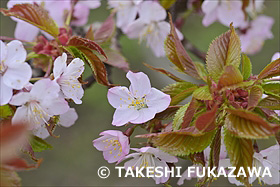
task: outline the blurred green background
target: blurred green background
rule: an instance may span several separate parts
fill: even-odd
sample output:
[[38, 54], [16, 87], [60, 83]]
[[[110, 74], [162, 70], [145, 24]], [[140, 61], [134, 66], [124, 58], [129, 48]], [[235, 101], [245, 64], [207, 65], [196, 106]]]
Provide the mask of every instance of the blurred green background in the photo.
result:
[[[100, 132], [110, 129], [115, 129], [124, 130], [125, 127], [117, 128], [111, 125], [112, 118], [114, 110], [107, 101], [107, 87], [96, 84], [86, 90], [83, 99], [83, 104], [79, 105], [71, 105], [77, 109], [79, 117], [75, 125], [68, 129], [60, 127], [56, 129], [55, 134], [60, 135], [60, 138], [48, 138], [47, 141], [53, 145], [53, 149], [39, 154], [37, 157], [43, 157], [44, 160], [39, 169], [25, 172], [18, 173], [22, 178], [22, 182], [23, 186], [155, 186], [154, 179], [120, 178], [117, 177], [117, 172], [114, 168], [115, 164], [108, 164], [103, 158], [102, 152], [97, 151], [92, 145], [92, 140], [98, 138]], [[150, 77], [152, 86], [160, 89], [173, 81], [168, 78], [145, 67], [142, 62], [150, 64], [157, 67], [163, 67], [176, 74], [182, 78], [189, 81], [194, 81], [192, 78], [174, 71], [169, 61], [165, 58], [156, 58], [153, 54], [150, 49], [146, 48], [145, 43], [139, 44], [137, 40], [129, 40], [126, 36], [122, 36], [120, 40], [123, 53], [128, 60], [133, 71], [143, 71]], [[229, 29], [218, 23], [215, 23], [206, 28], [202, 26], [202, 16], [194, 14], [187, 19], [182, 31], [185, 37], [201, 50], [206, 52], [211, 41], [216, 37]], [[279, 36], [279, 10], [280, 4], [278, 0], [266, 0], [265, 5], [264, 14], [273, 17], [275, 20], [272, 30], [275, 38], [266, 41], [261, 52], [256, 55], [250, 57], [253, 64], [253, 73], [257, 74], [269, 63], [272, 56], [275, 52], [280, 51]], [[16, 24], [10, 18], [0, 15], [0, 36], [6, 36], [13, 37], [13, 32]], [[107, 8], [106, 1], [102, 1], [102, 6], [90, 13], [89, 25], [95, 21], [104, 21], [109, 14], [109, 10]], [[129, 82], [125, 77], [125, 73], [120, 70], [113, 68], [111, 78], [115, 84], [119, 84], [128, 86]], [[111, 175], [106, 179], [100, 179], [97, 174], [97, 169], [102, 166], [106, 166], [111, 169]], [[231, 186], [225, 178], [220, 178], [218, 181], [214, 182], [213, 186]], [[275, 143], [274, 140], [264, 140], [261, 146], [265, 148]], [[137, 143], [145, 140], [131, 138], [132, 143], [131, 147], [140, 147]], [[183, 172], [186, 167], [190, 165], [189, 161], [181, 160], [177, 165], [183, 166]], [[196, 181], [194, 179], [190, 181], [185, 181], [184, 186], [194, 186]], [[1, 0], [1, 8], [6, 8], [7, 0]], [[177, 186], [177, 178], [171, 180], [172, 185]], [[140, 129], [133, 133], [137, 134], [146, 133]], [[90, 73], [89, 68], [86, 69], [86, 76]], [[194, 60], [200, 60], [191, 54], [190, 54]]]

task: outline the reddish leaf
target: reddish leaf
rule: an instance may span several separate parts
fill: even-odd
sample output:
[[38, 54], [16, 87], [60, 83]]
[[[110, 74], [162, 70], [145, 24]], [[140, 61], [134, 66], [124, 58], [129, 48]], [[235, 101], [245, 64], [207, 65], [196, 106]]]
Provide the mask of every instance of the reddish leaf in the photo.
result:
[[280, 75], [280, 60], [279, 58], [269, 64], [262, 70], [258, 76], [258, 79], [262, 79], [269, 78], [275, 76]]
[[94, 41], [94, 31], [92, 27], [92, 25], [91, 25], [86, 34], [85, 37], [87, 39]]
[[175, 115], [175, 114], [180, 107], [178, 106], [169, 106], [167, 109], [162, 112], [156, 114], [155, 118], [159, 120], [164, 120], [170, 118], [174, 115]]
[[199, 131], [203, 132], [207, 132], [211, 131], [216, 128], [216, 122], [215, 124], [216, 115], [218, 107], [215, 105], [211, 110], [204, 113], [199, 116], [198, 117], [195, 122], [195, 126]]
[[265, 107], [263, 108], [268, 108], [274, 110], [280, 110], [280, 99], [277, 97], [271, 96], [267, 96], [269, 97], [266, 97], [259, 102], [258, 106]]
[[59, 29], [54, 20], [50, 17], [48, 13], [43, 7], [36, 4], [16, 4], [10, 9], [5, 9], [1, 8], [0, 11], [6, 16], [12, 16], [18, 18], [31, 24], [46, 32], [55, 37], [57, 37], [59, 33]]
[[96, 41], [98, 43], [103, 43], [109, 40], [110, 40], [114, 33], [115, 29], [114, 13], [112, 13], [105, 21], [101, 26], [95, 33], [94, 31], [94, 41]]
[[200, 106], [197, 100], [196, 99], [192, 99], [189, 106], [188, 107], [183, 118], [183, 123], [181, 125], [182, 129], [187, 128], [190, 124], [196, 111], [199, 107]]
[[199, 79], [201, 79], [196, 67], [194, 63], [189, 56], [185, 50], [180, 40], [177, 35], [175, 28], [172, 21], [171, 15], [169, 13], [170, 19], [169, 17], [171, 28], [170, 33], [167, 37], [165, 41], [165, 49], [166, 55], [171, 62], [178, 67], [180, 71], [184, 72], [193, 77]]
[[111, 48], [107, 49], [104, 49], [105, 52], [108, 57], [108, 59], [105, 63], [110, 65], [121, 69], [126, 72], [129, 70], [129, 65], [126, 58], [118, 51], [116, 50], [114, 50]]
[[248, 109], [252, 109], [256, 107], [258, 104], [260, 99], [262, 98], [263, 92], [261, 87], [256, 85], [257, 86], [253, 86], [250, 90], [250, 93], [248, 99]]
[[107, 60], [107, 57], [103, 49], [95, 42], [91, 40], [77, 36], [72, 36], [69, 40], [67, 44], [67, 46], [74, 46], [78, 48], [82, 47], [96, 51], [100, 54], [104, 56]]
[[160, 68], [156, 68], [148, 64], [144, 63], [145, 66], [151, 69], [159, 72], [167, 76], [177, 82], [183, 82], [185, 81], [177, 77], [171, 73], [167, 71], [164, 69]]
[[218, 84], [218, 89], [220, 89], [224, 87], [230, 86], [243, 82], [243, 78], [239, 70], [235, 66], [229, 65], [230, 66], [226, 66], [222, 75], [220, 76]]
[[108, 80], [106, 68], [104, 64], [98, 57], [98, 56], [93, 53], [90, 49], [83, 47], [78, 47], [78, 48], [85, 56], [91, 68], [97, 82], [106, 86], [110, 86], [110, 84]]
[[221, 129], [222, 128], [218, 129], [213, 140], [212, 141], [212, 142], [210, 146], [211, 149], [209, 159], [209, 165], [211, 168], [215, 166], [216, 167], [218, 168], [219, 164], [220, 156], [221, 140]]
[[4, 167], [12, 170], [17, 171], [28, 170], [38, 168], [43, 160], [44, 159], [39, 159], [36, 164], [31, 164], [31, 165], [26, 162], [27, 161], [21, 158], [15, 158], [11, 160], [8, 160], [10, 161], [4, 163]]

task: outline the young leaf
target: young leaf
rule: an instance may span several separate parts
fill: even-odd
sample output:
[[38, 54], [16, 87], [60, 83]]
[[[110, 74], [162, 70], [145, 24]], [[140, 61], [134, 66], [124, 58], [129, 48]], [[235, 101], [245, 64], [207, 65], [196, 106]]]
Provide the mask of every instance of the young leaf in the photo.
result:
[[226, 110], [230, 113], [227, 117], [225, 121], [225, 125], [230, 133], [231, 133], [238, 137], [252, 139], [260, 139], [267, 138], [274, 135], [280, 130], [280, 125], [274, 124], [269, 123], [262, 118], [256, 114], [252, 112], [240, 109], [235, 110], [233, 109], [228, 109]]
[[203, 81], [207, 82], [207, 78], [208, 74], [207, 72], [204, 64], [199, 62], [194, 62], [196, 66], [197, 70], [197, 71], [199, 75]]
[[195, 90], [193, 94], [193, 97], [199, 100], [213, 100], [212, 95], [210, 92], [209, 87], [208, 85], [201, 87]]
[[32, 136], [32, 139], [30, 140], [30, 144], [32, 148], [33, 151], [36, 152], [41, 152], [45, 150], [52, 149], [52, 146], [42, 139], [36, 136]]
[[216, 131], [212, 131], [204, 134], [199, 133], [194, 127], [187, 127], [189, 128], [178, 130], [180, 131], [167, 132], [150, 134], [146, 135], [140, 135], [135, 137], [150, 138], [151, 138], [151, 143], [152, 141], [153, 145], [170, 154], [178, 156], [184, 156], [195, 153], [203, 151], [210, 143]]
[[13, 115], [14, 112], [13, 111], [8, 104], [6, 105], [0, 106], [0, 118], [6, 118]]
[[266, 66], [260, 73], [258, 76], [258, 79], [262, 79], [269, 78], [275, 76], [280, 75], [280, 60], [279, 58], [277, 59], [274, 61], [273, 61]]
[[[224, 135], [224, 141], [230, 160], [232, 166], [236, 167], [236, 171], [235, 169], [234, 173], [236, 176], [239, 170], [241, 166], [242, 167], [243, 167], [247, 176], [249, 176], [248, 169], [247, 170], [248, 167], [252, 168], [253, 158], [254, 151], [253, 148], [252, 140], [247, 139], [243, 138], [238, 138], [234, 136], [229, 132], [225, 128]], [[241, 177], [237, 177], [237, 179], [244, 183], [246, 186], [250, 186], [248, 183], [248, 178], [244, 178], [243, 176]]]
[[218, 89], [222, 89], [221, 88], [230, 86], [243, 82], [243, 78], [238, 68], [232, 65], [230, 65], [225, 67], [222, 75], [220, 76], [218, 84]]
[[198, 117], [195, 122], [195, 127], [201, 132], [207, 132], [211, 131], [216, 128], [216, 124], [215, 122], [217, 110], [218, 109], [217, 106], [214, 106], [212, 109], [204, 113], [199, 116]]
[[105, 21], [98, 30], [94, 33], [94, 37], [93, 37], [95, 42], [100, 43], [98, 44], [104, 43], [110, 40], [112, 37], [115, 31], [115, 24], [114, 17], [114, 13], [112, 13]]
[[246, 80], [251, 76], [252, 72], [252, 66], [251, 62], [249, 58], [246, 54], [242, 54], [242, 69], [241, 73], [242, 71], [243, 80]]
[[278, 97], [273, 96], [270, 96], [266, 97], [259, 102], [258, 106], [265, 107], [263, 108], [268, 108], [274, 110], [280, 110], [280, 98]]
[[126, 58], [118, 51], [111, 48], [107, 48], [103, 50], [108, 57], [108, 59], [109, 60], [105, 61], [105, 63], [118, 68], [121, 69], [126, 72], [129, 70], [129, 65]]
[[211, 150], [210, 149], [209, 162], [209, 166], [210, 168], [217, 167], [218, 169], [220, 157], [221, 139], [221, 128], [219, 128], [216, 133], [214, 138], [210, 146]]
[[43, 7], [36, 4], [17, 4], [12, 7], [13, 8], [7, 9], [0, 8], [0, 12], [2, 13], [6, 16], [12, 16], [27, 22], [31, 24], [48, 33], [56, 38], [57, 37], [59, 33], [59, 29], [54, 20], [50, 17], [48, 13]]
[[106, 68], [104, 64], [98, 57], [98, 56], [93, 53], [90, 49], [83, 47], [78, 47], [78, 48], [84, 55], [87, 60], [87, 61], [91, 68], [97, 82], [101, 84], [106, 86], [110, 86], [110, 84], [108, 80]]
[[171, 28], [170, 33], [167, 37], [165, 41], [165, 49], [166, 55], [171, 62], [178, 67], [179, 70], [186, 73], [191, 76], [197, 79], [201, 79], [198, 72], [196, 67], [194, 63], [191, 59], [190, 57], [185, 50], [180, 40], [177, 35], [175, 28], [172, 21], [171, 14], [170, 16], [170, 22]]
[[156, 68], [148, 64], [144, 63], [145, 66], [151, 69], [161, 73], [167, 76], [177, 82], [183, 82], [185, 81], [177, 77], [171, 73], [167, 71], [164, 69], [160, 68]]
[[97, 51], [98, 53], [102, 55], [107, 59], [107, 57], [103, 49], [95, 42], [91, 40], [77, 36], [72, 36], [69, 40], [67, 44], [67, 46], [71, 46], [78, 47], [76, 48], [82, 47], [92, 50]]
[[240, 61], [240, 55], [241, 47], [240, 40], [238, 36], [235, 32], [234, 28], [231, 24], [229, 31], [221, 35], [213, 41], [208, 50], [206, 60], [207, 68], [210, 75], [214, 80], [214, 81], [218, 81], [224, 69], [224, 66], [228, 66], [231, 65], [237, 68], [239, 67]]
[[161, 6], [167, 10], [168, 9], [177, 1], [175, 0], [160, 0], [160, 2]]
[[183, 122], [183, 118], [187, 109], [188, 108], [190, 103], [188, 103], [184, 105], [180, 107], [180, 108], [176, 113], [173, 120], [172, 127], [173, 130], [177, 130], [181, 129], [181, 125]]
[[0, 170], [0, 178], [1, 178], [0, 182], [0, 186], [4, 187], [5, 186], [16, 187], [21, 186], [21, 179], [15, 171], [7, 168], [1, 167]]
[[5, 167], [6, 167], [15, 171], [20, 171], [34, 169], [39, 167], [43, 159], [39, 159], [36, 163], [37, 164], [28, 164], [27, 161], [22, 158], [14, 158], [12, 159], [8, 160], [10, 161], [5, 162]]
[[279, 81], [275, 82], [277, 81], [273, 82], [270, 82], [262, 85], [263, 91], [264, 89], [265, 94], [274, 96], [278, 97], [276, 96], [280, 97], [280, 83]]
[[193, 92], [193, 91], [197, 89], [197, 86], [194, 84], [187, 82], [178, 82], [174, 84], [171, 84], [162, 89], [163, 92], [171, 96], [171, 101], [170, 105], [175, 105], [177, 104], [186, 98], [190, 96]]
[[248, 100], [248, 108], [249, 110], [254, 108], [258, 105], [259, 101], [262, 97], [263, 93], [262, 87], [257, 85], [253, 86], [250, 90]]
[[200, 107], [200, 105], [198, 101], [196, 99], [192, 98], [192, 99], [189, 106], [188, 107], [184, 115], [182, 125], [181, 123], [181, 128], [183, 129], [188, 127], [190, 124], [194, 116], [194, 115], [199, 107]]

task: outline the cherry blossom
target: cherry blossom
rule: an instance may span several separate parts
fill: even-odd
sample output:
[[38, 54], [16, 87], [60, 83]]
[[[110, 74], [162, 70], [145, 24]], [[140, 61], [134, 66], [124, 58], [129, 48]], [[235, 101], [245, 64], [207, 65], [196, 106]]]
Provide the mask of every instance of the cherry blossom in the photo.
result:
[[131, 168], [135, 169], [137, 166], [139, 169], [143, 167], [145, 168], [150, 167], [154, 168], [158, 167], [162, 167], [163, 176], [161, 177], [157, 176], [156, 172], [153, 178], [155, 180], [156, 184], [164, 183], [168, 180], [170, 176], [170, 172], [166, 175], [164, 171], [166, 170], [170, 171], [169, 167], [166, 162], [170, 163], [174, 163], [178, 162], [178, 159], [174, 156], [172, 156], [162, 151], [157, 148], [149, 147], [143, 147], [139, 149], [135, 148], [131, 148], [138, 153], [133, 153], [126, 156], [124, 159], [133, 158], [125, 163], [124, 165], [125, 169]]
[[265, 40], [274, 38], [273, 37], [273, 35], [271, 31], [272, 26], [274, 23], [274, 19], [270, 17], [262, 15], [260, 15], [254, 20], [250, 23], [250, 27], [246, 30], [245, 34], [240, 33], [241, 46], [242, 52], [246, 53], [247, 54], [254, 54], [260, 51], [263, 45]]
[[81, 59], [77, 58], [73, 59], [67, 66], [66, 60], [67, 62], [67, 57], [66, 53], [63, 53], [62, 56], [57, 57], [55, 61], [54, 62], [54, 67], [53, 72], [55, 81], [59, 84], [62, 92], [65, 98], [72, 99], [76, 104], [80, 104], [82, 103], [81, 98], [83, 97], [84, 91], [81, 84], [78, 80], [79, 76], [80, 77], [84, 70], [84, 63]]
[[117, 126], [121, 126], [129, 122], [136, 124], [144, 123], [154, 118], [155, 114], [163, 111], [169, 106], [171, 99], [169, 95], [165, 94], [157, 89], [151, 87], [150, 81], [147, 75], [141, 72], [135, 73], [129, 71], [126, 76], [130, 80], [131, 84], [129, 89], [125, 87], [121, 86], [117, 86], [109, 89], [107, 97], [109, 102], [116, 110], [114, 114], [112, 124]]
[[280, 52], [276, 52], [272, 57], [271, 61], [275, 61], [276, 59], [280, 58]]
[[[279, 151], [280, 146], [277, 144], [259, 152], [260, 153], [255, 152], [253, 156], [253, 167], [260, 168], [262, 168], [260, 176], [262, 176], [265, 167], [268, 167], [271, 173], [272, 177], [265, 175], [264, 177], [260, 177], [258, 181], [263, 181], [264, 183], [269, 185], [278, 184], [280, 183], [280, 163], [279, 159], [280, 153], [280, 149]], [[229, 177], [229, 182], [239, 186], [243, 185], [242, 183], [238, 181], [235, 177]], [[229, 159], [225, 159], [223, 162], [223, 167], [227, 167], [231, 166], [230, 161]], [[258, 177], [254, 176], [249, 178], [249, 183], [252, 184], [257, 178]]]
[[[48, 0], [8, 0], [10, 1], [6, 4], [8, 8], [12, 8], [15, 4], [30, 3], [36, 3], [42, 6], [46, 9], [57, 24], [60, 27], [64, 26], [67, 14], [65, 14], [71, 10], [71, 1], [69, 0], [62, 1]], [[84, 1], [79, 1], [75, 6], [74, 8], [72, 25], [79, 26], [81, 26], [87, 23], [89, 14], [90, 13], [90, 9], [94, 9], [99, 7], [101, 5], [100, 0], [82, 0]], [[38, 34], [40, 30], [36, 27], [28, 23], [23, 21], [16, 18], [12, 19], [17, 22], [17, 23], [15, 31], [15, 38], [22, 40], [29, 41], [33, 41]], [[52, 38], [49, 35], [43, 32], [48, 38]], [[28, 29], [28, 32], [24, 32], [27, 31]]]
[[208, 26], [212, 24], [213, 22], [218, 21], [224, 25], [228, 27], [232, 21], [236, 28], [240, 27], [244, 27], [248, 24], [246, 23], [244, 14], [242, 10], [242, 1], [237, 0], [233, 1], [219, 0], [215, 1], [211, 0], [204, 0], [202, 4], [202, 11], [203, 11], [205, 15], [202, 22], [204, 26]]
[[53, 116], [63, 114], [68, 111], [69, 107], [67, 102], [61, 97], [59, 97], [59, 93], [60, 89], [58, 84], [56, 82], [49, 79], [41, 79], [35, 83], [30, 92], [21, 92], [13, 96], [10, 102], [11, 105], [19, 106], [16, 111], [12, 119], [13, 124], [21, 123], [28, 124], [30, 130], [38, 129], [48, 124], [49, 119]]
[[[76, 120], [78, 119], [78, 115], [75, 109], [73, 108], [69, 108], [69, 110], [65, 113], [61, 114], [59, 117], [58, 125], [62, 126], [67, 128], [75, 124]], [[33, 129], [33, 134], [43, 139], [44, 139], [50, 136], [50, 135], [45, 125], [41, 127], [36, 129]]]
[[[125, 32], [129, 38], [139, 38], [140, 42], [142, 42], [145, 38], [147, 41], [147, 46], [149, 46], [153, 51], [156, 56], [159, 57], [165, 56], [164, 46], [164, 42], [166, 38], [170, 31], [170, 25], [168, 22], [164, 21], [166, 17], [167, 16], [166, 11], [158, 2], [152, 1], [145, 1], [139, 5], [139, 18], [132, 22], [128, 27]], [[181, 31], [176, 30], [178, 35], [179, 39], [183, 40], [183, 35], [179, 32]]]
[[124, 31], [126, 30], [127, 26], [135, 20], [137, 15], [139, 4], [143, 1], [141, 0], [130, 0], [124, 1], [108, 0], [108, 4], [110, 8], [114, 8], [114, 9], [116, 12], [116, 26], [120, 28]]
[[7, 44], [3, 43], [5, 42], [0, 41], [1, 46], [0, 67], [0, 105], [4, 105], [8, 103], [12, 97], [13, 92], [13, 88], [14, 89], [18, 90], [23, 88], [29, 81], [32, 75], [32, 71], [30, 66], [29, 64], [25, 62], [27, 54], [22, 43], [18, 40], [14, 40]]
[[106, 160], [110, 163], [118, 162], [126, 156], [129, 152], [130, 147], [129, 142], [129, 138], [120, 131], [114, 130], [108, 130], [101, 133], [99, 134], [103, 136], [97, 139], [93, 140], [93, 146], [100, 151], [103, 151], [103, 155], [105, 159]]

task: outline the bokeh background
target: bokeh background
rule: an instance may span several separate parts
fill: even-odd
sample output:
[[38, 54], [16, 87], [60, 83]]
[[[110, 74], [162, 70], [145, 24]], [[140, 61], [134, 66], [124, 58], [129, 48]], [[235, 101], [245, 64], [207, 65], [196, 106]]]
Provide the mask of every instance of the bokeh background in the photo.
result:
[[[106, 97], [107, 91], [107, 87], [96, 84], [86, 90], [83, 99], [83, 104], [79, 105], [71, 105], [77, 109], [79, 118], [71, 128], [67, 128], [60, 127], [56, 129], [55, 134], [60, 135], [60, 139], [51, 137], [46, 140], [53, 146], [52, 150], [37, 154], [37, 157], [43, 157], [44, 160], [39, 169], [19, 173], [23, 186], [155, 186], [154, 179], [132, 178], [119, 178], [113, 164], [109, 164], [103, 159], [103, 155], [92, 146], [92, 140], [99, 137], [99, 133], [105, 130], [112, 129], [124, 130], [125, 127], [117, 128], [111, 125], [112, 118], [114, 110], [109, 104]], [[130, 40], [126, 36], [122, 36], [120, 40], [122, 51], [130, 64], [132, 71], [143, 71], [150, 77], [152, 86], [160, 89], [173, 81], [163, 75], [146, 68], [143, 64], [143, 62], [150, 64], [157, 67], [163, 67], [184, 79], [190, 81], [195, 81], [186, 75], [178, 73], [174, 70], [167, 58], [156, 58], [153, 54], [150, 49], [146, 48], [145, 43], [139, 44], [138, 40]], [[262, 51], [255, 55], [250, 57], [253, 65], [253, 73], [257, 74], [269, 63], [272, 56], [275, 52], [280, 51], [279, 36], [279, 18], [280, 0], [266, 0], [263, 13], [274, 18], [275, 22], [272, 29], [274, 36], [273, 40], [267, 40], [264, 44]], [[202, 15], [193, 14], [188, 17], [182, 31], [185, 37], [189, 40], [202, 51], [206, 52], [211, 41], [220, 34], [229, 29], [217, 22], [206, 28], [202, 24]], [[102, 0], [102, 6], [96, 9], [91, 12], [88, 24], [98, 21], [100, 22], [104, 21], [111, 11], [107, 9], [106, 0]], [[0, 16], [0, 35], [12, 37], [15, 26], [15, 22], [8, 17]], [[125, 73], [119, 69], [113, 68], [112, 70], [111, 79], [114, 83], [128, 86], [129, 82], [125, 77]], [[97, 174], [97, 169], [102, 166], [106, 166], [111, 169], [111, 175], [106, 179], [100, 179]], [[224, 178], [219, 178], [219, 180], [214, 182], [213, 186], [233, 186]], [[276, 143], [272, 139], [262, 141], [261, 147], [265, 148]], [[138, 143], [146, 140], [131, 138], [132, 143], [131, 147], [139, 147]], [[183, 170], [192, 163], [185, 160], [180, 160], [177, 165], [183, 166]], [[194, 179], [190, 181], [185, 181], [184, 186], [194, 186], [196, 181]], [[7, 0], [1, 0], [1, 8], [6, 8]], [[138, 129], [133, 135], [145, 133], [145, 131]], [[172, 185], [177, 186], [177, 178], [171, 180]], [[88, 67], [87, 68], [85, 77], [91, 73]], [[193, 59], [199, 61], [196, 57], [189, 53]]]

